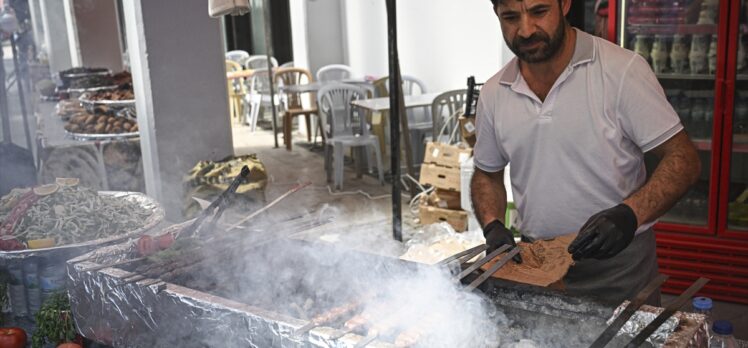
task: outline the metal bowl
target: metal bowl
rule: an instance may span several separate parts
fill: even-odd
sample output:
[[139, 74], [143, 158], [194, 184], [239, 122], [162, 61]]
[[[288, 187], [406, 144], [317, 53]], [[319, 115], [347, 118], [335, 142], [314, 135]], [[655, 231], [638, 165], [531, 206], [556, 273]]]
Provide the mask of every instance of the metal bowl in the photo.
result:
[[164, 219], [165, 213], [160, 204], [151, 198], [141, 193], [136, 192], [99, 191], [99, 195], [103, 195], [112, 196], [138, 203], [142, 207], [152, 212], [142, 227], [132, 231], [104, 238], [71, 244], [56, 246], [48, 248], [30, 249], [7, 251], [0, 251], [0, 259], [20, 259], [35, 256], [44, 256], [55, 253], [66, 253], [75, 256], [82, 254], [94, 248], [122, 241], [126, 239], [139, 236], [156, 226]]

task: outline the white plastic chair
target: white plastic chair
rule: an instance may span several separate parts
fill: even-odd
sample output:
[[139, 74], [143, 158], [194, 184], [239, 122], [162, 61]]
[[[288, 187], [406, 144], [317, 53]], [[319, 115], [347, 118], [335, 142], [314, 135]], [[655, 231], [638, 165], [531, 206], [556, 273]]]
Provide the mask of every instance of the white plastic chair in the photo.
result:
[[458, 130], [457, 119], [452, 116], [464, 109], [467, 96], [467, 89], [459, 89], [445, 92], [437, 96], [434, 100], [431, 107], [431, 113], [433, 121], [432, 139], [436, 142], [450, 143], [451, 138], [458, 140], [460, 136]]
[[332, 81], [340, 81], [346, 79], [352, 78], [354, 74], [353, 70], [349, 66], [341, 64], [332, 64], [320, 68], [316, 73], [317, 81], [323, 82]]
[[293, 61], [288, 61], [290, 62], [283, 63], [281, 66], [280, 64], [280, 68], [288, 68], [295, 67]]
[[[250, 81], [250, 89], [247, 95], [250, 108], [249, 119], [246, 120], [246, 123], [251, 126], [251, 130], [253, 133], [256, 129], [257, 121], [259, 117], [261, 107], [266, 106], [271, 106], [271, 99], [269, 86], [270, 76], [270, 71], [267, 69], [255, 71]], [[275, 92], [274, 105], [277, 109], [277, 113], [280, 114], [281, 112], [280, 108], [282, 104], [282, 95], [278, 93], [278, 86], [275, 86]]]
[[241, 50], [233, 50], [225, 53], [225, 58], [226, 60], [230, 60], [240, 64], [241, 66], [246, 67], [246, 62], [250, 57], [249, 53], [245, 51]]
[[376, 156], [378, 175], [380, 183], [384, 184], [384, 177], [381, 153], [377, 137], [369, 133], [369, 128], [363, 112], [359, 114], [351, 104], [353, 100], [365, 99], [367, 93], [359, 87], [338, 83], [325, 86], [318, 93], [317, 100], [323, 126], [324, 133], [326, 133], [325, 160], [325, 166], [328, 176], [328, 182], [330, 178], [331, 162], [334, 175], [334, 186], [339, 189], [343, 189], [343, 172], [344, 152], [345, 148], [359, 148], [366, 152], [367, 163], [371, 172], [370, 151], [365, 151], [369, 147], [373, 148]]
[[[423, 161], [423, 156], [425, 149], [425, 141], [431, 138], [433, 133], [433, 124], [429, 106], [424, 108], [406, 109], [411, 140], [411, 148], [413, 156], [412, 161], [414, 166], [419, 166]], [[404, 96], [419, 95], [428, 93], [424, 81], [409, 75], [402, 75], [402, 92]], [[385, 97], [389, 96], [389, 77], [383, 77], [374, 82], [374, 85], [377, 97]]]
[[[263, 55], [256, 55], [249, 57], [246, 63], [246, 67], [249, 69], [267, 69], [267, 56]], [[278, 67], [278, 63], [275, 57], [271, 57], [271, 62], [274, 67]]]

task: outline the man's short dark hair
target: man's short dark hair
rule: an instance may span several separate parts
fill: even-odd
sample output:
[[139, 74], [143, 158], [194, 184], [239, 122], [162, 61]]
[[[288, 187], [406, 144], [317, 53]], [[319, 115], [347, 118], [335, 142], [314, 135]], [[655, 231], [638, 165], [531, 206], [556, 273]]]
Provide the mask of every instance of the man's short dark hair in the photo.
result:
[[[495, 9], [499, 0], [490, 0], [492, 4], [494, 9]], [[558, 3], [561, 4], [562, 0], [558, 0]]]

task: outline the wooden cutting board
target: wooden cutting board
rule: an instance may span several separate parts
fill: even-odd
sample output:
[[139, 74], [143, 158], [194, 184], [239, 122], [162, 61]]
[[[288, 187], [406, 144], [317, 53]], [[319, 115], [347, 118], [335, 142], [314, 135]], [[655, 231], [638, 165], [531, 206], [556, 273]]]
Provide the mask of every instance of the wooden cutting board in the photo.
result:
[[[561, 236], [548, 240], [540, 240], [530, 243], [522, 242], [518, 243], [523, 260], [523, 264], [517, 264], [512, 261], [509, 262], [492, 275], [494, 277], [529, 284], [546, 287], [553, 285], [558, 286], [570, 267], [574, 263], [571, 255], [567, 251], [567, 246], [576, 238], [576, 233]], [[487, 270], [500, 259], [502, 255], [500, 255], [480, 268], [484, 270]]]

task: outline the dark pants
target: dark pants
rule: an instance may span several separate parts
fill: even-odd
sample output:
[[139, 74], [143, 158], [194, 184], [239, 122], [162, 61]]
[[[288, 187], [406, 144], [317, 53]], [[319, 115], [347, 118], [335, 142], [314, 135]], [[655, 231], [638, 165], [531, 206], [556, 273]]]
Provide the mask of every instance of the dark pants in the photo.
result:
[[[612, 258], [603, 260], [591, 259], [576, 261], [564, 278], [566, 289], [570, 294], [586, 295], [619, 304], [625, 300], [631, 300], [652, 279], [657, 276], [658, 270], [654, 232], [650, 229], [636, 236], [630, 245], [620, 253]], [[646, 303], [655, 306], [660, 306], [660, 290], [658, 289], [649, 298]]]

